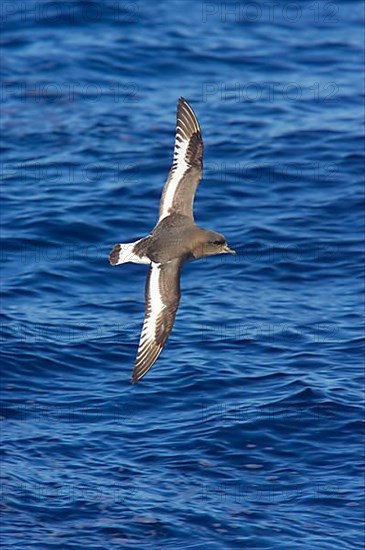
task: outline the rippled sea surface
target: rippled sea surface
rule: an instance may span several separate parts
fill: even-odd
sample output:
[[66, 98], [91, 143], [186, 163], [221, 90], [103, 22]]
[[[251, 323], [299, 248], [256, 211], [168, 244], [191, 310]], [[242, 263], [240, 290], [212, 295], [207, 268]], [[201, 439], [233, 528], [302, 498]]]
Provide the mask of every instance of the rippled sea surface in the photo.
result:
[[[361, 547], [363, 510], [363, 309], [363, 75], [362, 2], [243, 3], [176, 1], [33, 2], [2, 2], [3, 79], [2, 92], [2, 291], [2, 542], [5, 549], [207, 548], [214, 550], [229, 548], [347, 550]], [[113, 243], [133, 241], [148, 233], [155, 224], [160, 194], [172, 158], [176, 103], [181, 95], [191, 102], [202, 125], [205, 148], [205, 174], [195, 201], [196, 222], [224, 233], [238, 256], [210, 258], [185, 266], [182, 276], [182, 298], [173, 332], [155, 367], [134, 387], [130, 379], [143, 319], [146, 266], [129, 264], [112, 269], [106, 260]]]

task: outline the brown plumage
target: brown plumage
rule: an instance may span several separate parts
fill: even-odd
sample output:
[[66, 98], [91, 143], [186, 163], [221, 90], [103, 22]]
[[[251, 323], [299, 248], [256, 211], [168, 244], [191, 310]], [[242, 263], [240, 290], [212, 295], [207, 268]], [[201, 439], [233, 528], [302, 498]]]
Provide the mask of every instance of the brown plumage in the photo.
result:
[[138, 382], [151, 368], [163, 349], [173, 326], [180, 299], [180, 273], [182, 265], [187, 261], [211, 255], [235, 252], [228, 246], [224, 236], [211, 230], [202, 229], [194, 223], [193, 212], [193, 201], [198, 184], [202, 177], [203, 159], [203, 145], [200, 126], [192, 108], [184, 98], [180, 98], [178, 102], [175, 145], [173, 161], [161, 198], [158, 223], [149, 236], [132, 243], [115, 245], [109, 257], [110, 264], [117, 265], [127, 262], [146, 263], [151, 265], [146, 279], [145, 298], [145, 318], [132, 377], [132, 383]]

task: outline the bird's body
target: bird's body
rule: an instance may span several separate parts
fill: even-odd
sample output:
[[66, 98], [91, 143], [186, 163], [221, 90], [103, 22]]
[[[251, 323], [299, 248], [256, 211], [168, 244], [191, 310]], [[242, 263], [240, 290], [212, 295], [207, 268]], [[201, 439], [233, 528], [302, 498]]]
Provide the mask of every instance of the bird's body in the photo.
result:
[[132, 377], [133, 384], [141, 379], [153, 365], [161, 352], [172, 329], [180, 299], [180, 271], [183, 264], [187, 261], [221, 253], [235, 253], [228, 246], [223, 235], [210, 230], [203, 229], [195, 224], [193, 216], [193, 204], [196, 188], [202, 176], [203, 144], [199, 124], [192, 109], [185, 99], [181, 98], [178, 103], [176, 137], [173, 163], [161, 197], [159, 220], [150, 235], [133, 243], [115, 245], [109, 257], [110, 263], [116, 265], [129, 262], [150, 264], [150, 269], [146, 279], [145, 302], [145, 318]]

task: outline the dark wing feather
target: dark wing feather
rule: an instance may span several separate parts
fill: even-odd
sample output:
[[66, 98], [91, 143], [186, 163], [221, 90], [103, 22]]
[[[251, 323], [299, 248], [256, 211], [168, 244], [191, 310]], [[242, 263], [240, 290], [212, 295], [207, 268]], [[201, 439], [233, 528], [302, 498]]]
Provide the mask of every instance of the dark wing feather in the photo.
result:
[[173, 163], [163, 190], [160, 205], [159, 221], [160, 220], [172, 213], [178, 213], [186, 215], [193, 219], [193, 202], [197, 187], [202, 177], [203, 165], [203, 143], [199, 123], [193, 110], [189, 104], [184, 98], [180, 98], [178, 102], [175, 145], [174, 152]]

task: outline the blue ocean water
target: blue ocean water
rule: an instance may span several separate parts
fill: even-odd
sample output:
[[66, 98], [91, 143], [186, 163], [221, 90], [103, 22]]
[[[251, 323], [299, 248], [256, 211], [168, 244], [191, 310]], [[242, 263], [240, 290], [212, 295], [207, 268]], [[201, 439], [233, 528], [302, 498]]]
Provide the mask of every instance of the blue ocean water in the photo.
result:
[[[231, 548], [341, 550], [360, 548], [363, 541], [363, 259], [363, 4], [357, 1], [288, 3], [163, 1], [50, 2], [27, 0], [1, 3], [2, 35], [2, 297], [2, 544], [5, 549], [205, 548], [215, 550]], [[173, 332], [160, 359], [140, 384], [129, 384], [143, 318], [146, 267], [130, 264], [111, 269], [106, 258], [115, 242], [130, 242], [148, 233], [155, 224], [160, 194], [172, 159], [176, 102], [181, 95], [191, 102], [200, 120], [205, 144], [205, 175], [195, 201], [196, 222], [225, 234], [238, 256], [211, 258], [185, 266], [182, 276], [182, 299]]]

